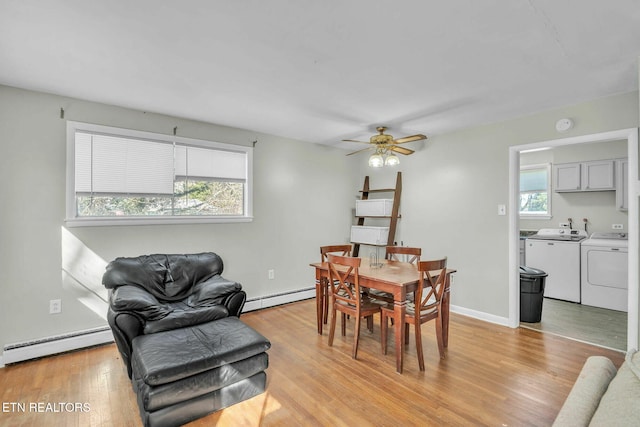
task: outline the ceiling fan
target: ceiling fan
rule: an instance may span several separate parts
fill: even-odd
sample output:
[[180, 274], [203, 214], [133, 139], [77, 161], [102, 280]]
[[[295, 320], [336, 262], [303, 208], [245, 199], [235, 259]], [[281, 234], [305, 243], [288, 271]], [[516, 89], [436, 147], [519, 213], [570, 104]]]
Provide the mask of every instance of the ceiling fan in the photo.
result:
[[342, 141], [370, 144], [369, 147], [346, 154], [347, 156], [359, 153], [371, 149], [376, 150], [369, 159], [369, 166], [373, 167], [392, 166], [399, 164], [399, 160], [395, 152], [405, 155], [413, 154], [414, 150], [399, 146], [401, 144], [426, 139], [426, 135], [418, 134], [395, 139], [390, 135], [384, 133], [388, 128], [381, 126], [376, 128], [378, 134], [371, 137], [369, 142], [347, 139]]

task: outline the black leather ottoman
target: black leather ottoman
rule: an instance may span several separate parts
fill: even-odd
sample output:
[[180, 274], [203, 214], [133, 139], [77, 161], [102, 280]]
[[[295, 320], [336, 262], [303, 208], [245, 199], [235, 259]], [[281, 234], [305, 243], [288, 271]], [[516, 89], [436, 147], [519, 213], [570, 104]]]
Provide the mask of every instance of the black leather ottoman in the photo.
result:
[[268, 356], [266, 352], [270, 347], [270, 342], [256, 331], [242, 322], [236, 317], [228, 317], [199, 325], [136, 337], [132, 344], [132, 380], [144, 426], [178, 426], [257, 395], [265, 391], [266, 375], [264, 371], [268, 366]]

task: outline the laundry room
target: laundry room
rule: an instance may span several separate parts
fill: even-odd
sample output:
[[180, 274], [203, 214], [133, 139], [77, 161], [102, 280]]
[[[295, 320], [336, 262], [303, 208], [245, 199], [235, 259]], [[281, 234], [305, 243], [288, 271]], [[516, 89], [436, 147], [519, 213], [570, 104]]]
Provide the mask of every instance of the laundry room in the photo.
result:
[[538, 272], [544, 286], [544, 298], [536, 316], [520, 320], [522, 326], [622, 350], [626, 349], [628, 260], [627, 255], [627, 234], [628, 226], [626, 177], [627, 171], [627, 140], [576, 144], [520, 153], [520, 265], [528, 267], [527, 272]]

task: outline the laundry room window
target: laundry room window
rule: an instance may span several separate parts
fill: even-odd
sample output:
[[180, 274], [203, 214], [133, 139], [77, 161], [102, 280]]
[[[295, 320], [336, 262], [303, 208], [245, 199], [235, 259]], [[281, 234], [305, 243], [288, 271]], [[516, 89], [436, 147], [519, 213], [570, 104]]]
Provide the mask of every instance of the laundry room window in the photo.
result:
[[241, 146], [76, 122], [68, 122], [67, 193], [67, 226], [164, 224], [251, 221], [251, 179], [252, 147]]
[[520, 167], [520, 200], [519, 211], [521, 217], [540, 218], [551, 218], [551, 193], [550, 188], [551, 164], [544, 164], [542, 165], [529, 165]]

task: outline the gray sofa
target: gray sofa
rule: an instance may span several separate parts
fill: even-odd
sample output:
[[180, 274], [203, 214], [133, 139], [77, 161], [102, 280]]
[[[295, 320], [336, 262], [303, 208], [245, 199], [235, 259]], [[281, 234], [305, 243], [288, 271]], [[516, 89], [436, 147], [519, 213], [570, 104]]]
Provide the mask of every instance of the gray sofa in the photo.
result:
[[587, 359], [580, 374], [554, 422], [553, 427], [594, 426], [640, 426], [640, 352], [629, 352], [624, 362], [618, 371], [608, 358], [600, 356], [592, 356]]

